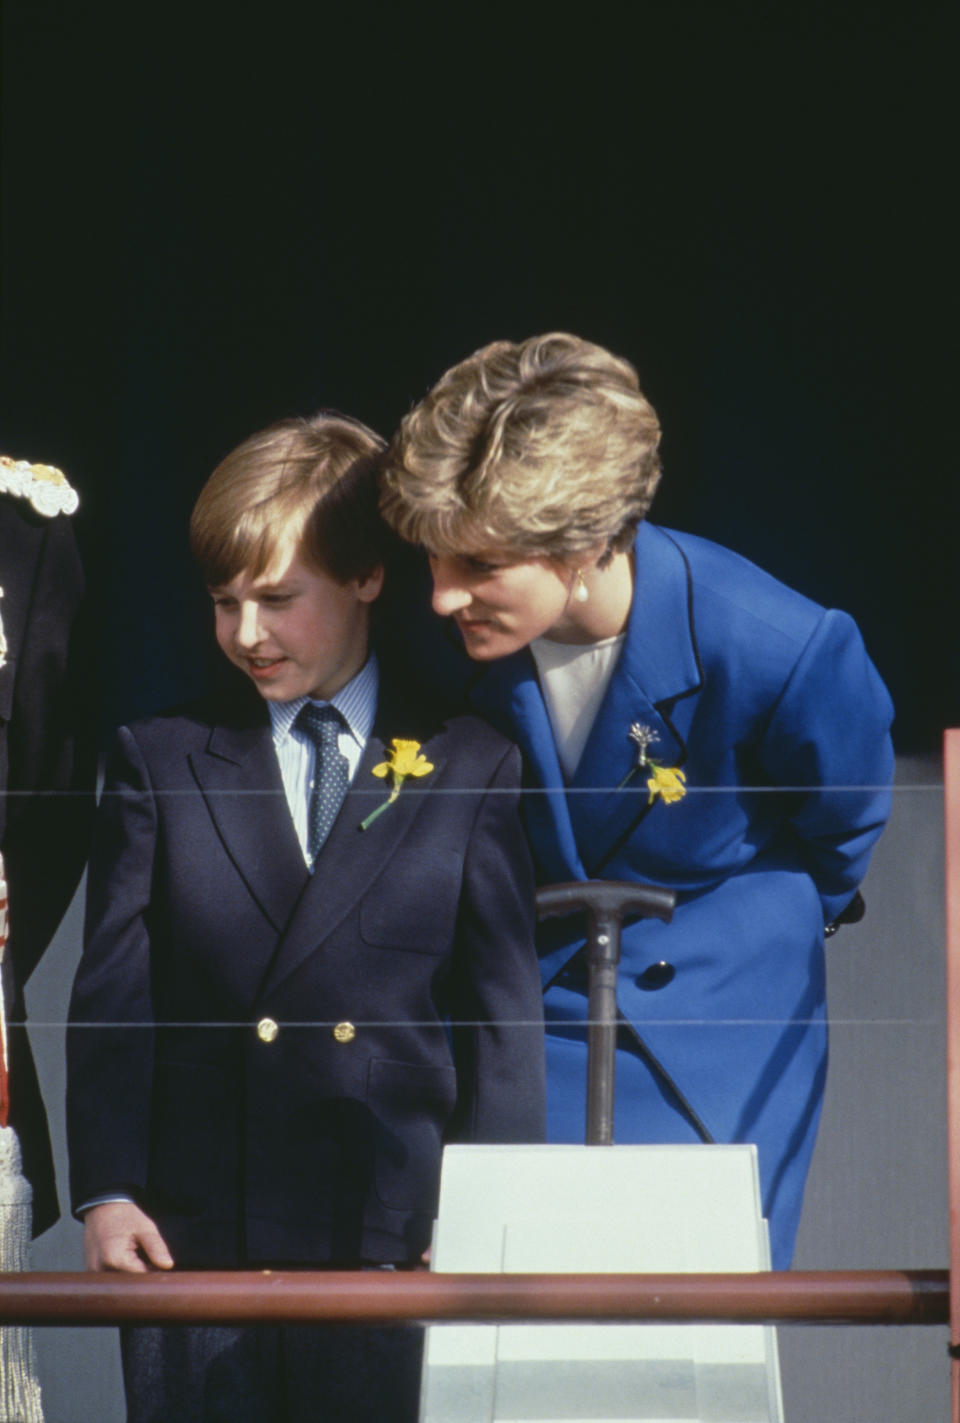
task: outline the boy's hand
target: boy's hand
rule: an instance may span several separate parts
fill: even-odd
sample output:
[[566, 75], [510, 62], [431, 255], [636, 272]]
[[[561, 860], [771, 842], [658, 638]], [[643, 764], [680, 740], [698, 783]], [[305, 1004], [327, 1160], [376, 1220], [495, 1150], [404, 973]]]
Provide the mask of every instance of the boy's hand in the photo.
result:
[[132, 1202], [109, 1202], [93, 1207], [84, 1214], [84, 1263], [86, 1269], [97, 1271], [110, 1270], [137, 1273], [171, 1269], [174, 1263], [166, 1243], [151, 1218]]

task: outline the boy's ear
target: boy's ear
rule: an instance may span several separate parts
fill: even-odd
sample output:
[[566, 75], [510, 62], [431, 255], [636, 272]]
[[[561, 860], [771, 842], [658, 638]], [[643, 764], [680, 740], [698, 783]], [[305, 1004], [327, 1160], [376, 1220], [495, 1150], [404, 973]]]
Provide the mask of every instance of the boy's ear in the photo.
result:
[[368, 603], [374, 602], [382, 590], [384, 579], [384, 565], [377, 565], [369, 574], [357, 581], [358, 595], [360, 601]]

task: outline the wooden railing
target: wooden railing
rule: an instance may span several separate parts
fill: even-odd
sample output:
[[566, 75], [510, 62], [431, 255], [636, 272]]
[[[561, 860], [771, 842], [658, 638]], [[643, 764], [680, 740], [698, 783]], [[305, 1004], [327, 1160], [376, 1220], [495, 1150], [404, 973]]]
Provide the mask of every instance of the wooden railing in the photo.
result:
[[945, 731], [944, 743], [946, 904], [947, 1079], [947, 1134], [949, 1171], [950, 1231], [950, 1333], [952, 1421], [960, 1423], [960, 729]]
[[451, 1274], [416, 1272], [276, 1271], [254, 1272], [184, 1272], [135, 1275], [36, 1272], [0, 1275], [0, 1323], [89, 1326], [124, 1323], [223, 1322], [352, 1322], [356, 1323], [470, 1321], [486, 1323], [522, 1322], [748, 1322], [846, 1324], [944, 1324], [949, 1316], [949, 1283], [947, 1271], [809, 1271], [738, 1274]]

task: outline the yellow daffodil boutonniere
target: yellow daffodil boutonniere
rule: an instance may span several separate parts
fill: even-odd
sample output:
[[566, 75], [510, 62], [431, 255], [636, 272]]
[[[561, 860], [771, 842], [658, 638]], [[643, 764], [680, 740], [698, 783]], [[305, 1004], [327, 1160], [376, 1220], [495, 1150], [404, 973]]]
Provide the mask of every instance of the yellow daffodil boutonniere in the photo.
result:
[[684, 772], [678, 768], [664, 766], [648, 762], [649, 776], [646, 782], [649, 793], [648, 805], [652, 803], [658, 796], [667, 804], [683, 799], [686, 793]]
[[430, 773], [435, 767], [420, 752], [420, 743], [416, 741], [394, 738], [387, 752], [387, 760], [372, 768], [372, 774], [382, 779], [391, 776], [391, 786], [388, 798], [364, 819], [360, 828], [365, 831], [373, 821], [397, 799], [404, 782], [408, 777], [420, 778]]
[[668, 804], [681, 800], [686, 794], [685, 773], [677, 767], [666, 767], [648, 755], [648, 748], [651, 743], [659, 739], [657, 733], [651, 728], [640, 723], [632, 723], [628, 735], [637, 747], [637, 762], [617, 789], [623, 789], [636, 773], [642, 769], [648, 773], [646, 783], [649, 793], [648, 806], [658, 797]]

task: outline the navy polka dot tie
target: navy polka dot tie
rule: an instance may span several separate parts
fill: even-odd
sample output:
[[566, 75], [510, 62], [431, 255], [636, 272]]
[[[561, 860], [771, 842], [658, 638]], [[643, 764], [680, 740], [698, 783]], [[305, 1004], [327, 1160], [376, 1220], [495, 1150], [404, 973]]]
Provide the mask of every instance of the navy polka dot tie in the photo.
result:
[[331, 705], [317, 706], [307, 703], [300, 711], [296, 719], [297, 724], [313, 742], [316, 748], [315, 768], [308, 809], [308, 853], [312, 863], [323, 846], [342, 804], [349, 782], [349, 763], [339, 750], [338, 737], [344, 723], [341, 714]]

